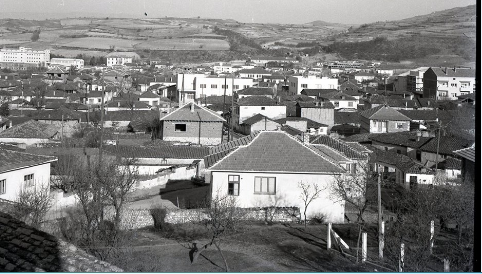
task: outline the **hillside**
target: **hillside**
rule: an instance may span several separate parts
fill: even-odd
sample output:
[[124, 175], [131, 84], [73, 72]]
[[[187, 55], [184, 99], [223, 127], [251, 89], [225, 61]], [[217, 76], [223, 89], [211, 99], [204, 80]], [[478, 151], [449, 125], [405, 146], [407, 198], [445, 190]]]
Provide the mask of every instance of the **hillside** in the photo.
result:
[[[432, 56], [436, 59], [448, 59], [452, 62], [460, 63], [475, 62], [476, 47], [475, 43], [476, 33], [476, 9], [475, 5], [465, 7], [455, 8], [396, 21], [377, 22], [370, 24], [365, 24], [341, 34], [332, 37], [333, 44], [325, 48], [329, 52], [337, 53], [344, 58], [376, 59], [383, 61], [399, 61], [405, 59], [425, 59]], [[400, 54], [402, 47], [411, 48], [408, 55]]]

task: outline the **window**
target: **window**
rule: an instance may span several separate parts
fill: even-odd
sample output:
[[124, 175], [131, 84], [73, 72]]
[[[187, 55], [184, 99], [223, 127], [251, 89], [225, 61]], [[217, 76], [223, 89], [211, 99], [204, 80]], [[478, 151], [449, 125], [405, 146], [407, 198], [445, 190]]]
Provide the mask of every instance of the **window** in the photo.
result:
[[353, 102], [348, 102], [348, 106], [350, 107], [353, 107]]
[[254, 188], [254, 193], [257, 194], [275, 194], [276, 192], [276, 178], [274, 177], [255, 177]]
[[451, 87], [457, 87], [457, 83], [451, 83]]
[[25, 175], [24, 178], [24, 185], [27, 186], [33, 186], [34, 184], [34, 174], [28, 174], [30, 175]]
[[335, 101], [334, 104], [335, 107], [339, 107], [339, 102], [337, 101]]
[[217, 88], [217, 85], [215, 84], [211, 84], [211, 88]]
[[200, 84], [200, 88], [206, 88], [206, 84]]
[[347, 165], [346, 163], [346, 168], [349, 173], [352, 174], [356, 174], [356, 167], [357, 167], [356, 163], [348, 163]]
[[261, 110], [265, 110], [265, 107], [261, 107]]
[[457, 97], [457, 94], [456, 93], [452, 93], [452, 97]]
[[98, 99], [98, 102], [101, 103], [101, 99]]
[[301, 88], [306, 88], [309, 86], [306, 84], [301, 84]]
[[4, 180], [0, 180], [0, 195], [3, 194], [7, 193], [6, 192], [6, 179], [2, 179]]
[[222, 85], [223, 90], [224, 88], [228, 89], [229, 87], [229, 85]]
[[396, 128], [399, 129], [403, 129], [403, 123], [396, 123]]
[[239, 196], [239, 190], [240, 176], [238, 175], [228, 175], [228, 195], [237, 196]]
[[244, 85], [243, 87], [244, 89], [249, 88], [249, 85]]
[[175, 124], [175, 131], [179, 131], [184, 132], [186, 131], [186, 124]]
[[234, 85], [234, 89], [239, 89], [239, 85]]

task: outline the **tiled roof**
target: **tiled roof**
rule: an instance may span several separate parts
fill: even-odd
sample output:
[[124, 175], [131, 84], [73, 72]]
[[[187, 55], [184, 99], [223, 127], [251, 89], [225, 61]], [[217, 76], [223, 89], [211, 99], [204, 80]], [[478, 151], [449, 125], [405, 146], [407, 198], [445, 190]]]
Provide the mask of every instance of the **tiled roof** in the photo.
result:
[[0, 133], [0, 138], [30, 138], [49, 139], [59, 132], [58, 127], [53, 125], [31, 120], [14, 126], [1, 132]]
[[472, 162], [475, 162], [475, 158], [476, 154], [475, 149], [475, 145], [474, 143], [471, 147], [463, 149], [457, 150], [453, 152], [454, 154], [459, 156]]
[[364, 111], [360, 113], [361, 116], [367, 118], [371, 120], [379, 120], [400, 121], [410, 121], [411, 119], [392, 108], [388, 106], [377, 106], [379, 107], [372, 108]]
[[252, 125], [260, 121], [265, 119], [268, 120], [273, 121], [273, 120], [259, 113], [255, 115], [245, 120], [244, 120], [242, 124], [248, 125]]
[[59, 66], [54, 66], [54, 67], [46, 72], [48, 74], [65, 74], [69, 73], [68, 70], [64, 69]]
[[439, 163], [438, 167], [444, 169], [450, 169], [461, 170], [462, 166], [462, 163], [460, 159], [458, 159], [451, 157], [447, 157], [443, 162]]
[[40, 164], [56, 161], [55, 157], [36, 155], [12, 150], [0, 149], [0, 174], [7, 171]]
[[367, 147], [356, 142], [345, 142], [345, 144], [351, 147], [357, 151], [361, 153], [370, 153], [373, 151], [367, 148]]
[[333, 92], [337, 92], [337, 90], [335, 89], [308, 89], [306, 88], [301, 91], [302, 96], [303, 95], [312, 96], [320, 96], [324, 94], [332, 93]]
[[281, 124], [286, 124], [287, 121], [306, 121], [307, 123], [307, 128], [313, 128], [328, 127], [328, 125], [320, 123], [304, 117], [285, 117], [287, 118], [282, 118], [275, 121]]
[[62, 109], [52, 110], [47, 110], [39, 111], [37, 115], [33, 116], [35, 120], [56, 120], [60, 121], [65, 120], [63, 121], [70, 120], [80, 120], [82, 115], [82, 113], [70, 110], [65, 108], [60, 108]]
[[280, 129], [281, 131], [285, 132], [290, 135], [296, 137], [301, 136], [305, 133], [304, 132], [300, 130], [295, 128], [288, 125], [282, 125]]
[[139, 98], [157, 98], [161, 97], [149, 91], [146, 91], [148, 92], [143, 92], [145, 93], [141, 94]]
[[386, 105], [390, 107], [405, 108], [418, 108], [419, 106], [416, 100], [405, 99], [399, 98], [390, 98], [383, 96], [372, 96], [368, 101], [372, 104], [381, 104]]
[[146, 103], [141, 101], [130, 101], [125, 100], [121, 101], [112, 101], [107, 104], [107, 107], [118, 107], [125, 108], [144, 109], [149, 109], [150, 107], [151, 106]]
[[232, 148], [212, 154], [208, 155], [209, 156], [204, 157], [205, 168], [208, 168], [215, 164], [217, 162], [224, 158], [225, 156], [235, 149], [235, 147]]
[[451, 68], [431, 67], [431, 68], [438, 77], [475, 77], [475, 70], [471, 69], [458, 68], [454, 70], [453, 68]]
[[306, 101], [299, 101], [298, 103], [297, 101], [297, 106], [301, 107], [302, 108], [318, 108], [333, 109], [335, 108], [333, 104], [330, 102], [324, 102]]
[[256, 131], [249, 135], [229, 142], [225, 143], [209, 148], [209, 154], [215, 154], [224, 151], [231, 151], [231, 150], [240, 146], [246, 145], [252, 141], [259, 133], [259, 131]]
[[348, 124], [340, 124], [333, 126], [330, 130], [331, 132], [335, 132], [341, 135], [350, 135], [359, 134], [360, 132], [360, 127], [355, 126]]
[[237, 103], [238, 105], [243, 106], [273, 106], [278, 105], [277, 101], [266, 96], [247, 96], [249, 97], [244, 97], [239, 99]]
[[331, 100], [353, 100], [351, 101], [357, 100], [357, 99], [345, 93], [336, 91], [334, 92], [332, 92], [320, 95], [321, 98], [323, 98]]
[[[111, 111], [106, 114], [104, 118], [105, 121], [132, 121], [139, 118], [147, 118], [156, 117], [156, 115], [158, 115], [157, 111], [151, 110], [122, 110], [120, 111]], [[95, 115], [91, 114], [93, 118], [93, 116]], [[99, 116], [100, 118], [100, 114], [99, 112]]]
[[387, 133], [373, 134], [368, 138], [371, 140], [382, 143], [389, 144], [414, 148], [418, 149], [432, 139], [434, 137], [417, 137], [417, 133], [412, 131], [413, 132], [407, 132]]
[[[195, 103], [191, 102], [179, 108], [168, 114], [160, 119], [162, 121], [191, 121], [212, 122], [223, 122], [226, 120], [213, 111], [209, 109], [202, 107]], [[191, 107], [194, 109], [191, 111]]]
[[359, 124], [360, 122], [360, 112], [345, 112], [335, 111], [334, 114], [334, 123], [337, 124], [348, 124], [352, 123], [355, 124]]
[[420, 107], [430, 108], [434, 108], [438, 106], [438, 102], [434, 99], [430, 98], [416, 98], [417, 102]]
[[437, 111], [435, 110], [406, 110], [401, 109], [399, 112], [411, 119], [414, 120], [433, 121], [437, 120]]
[[[455, 155], [453, 151], [459, 150], [470, 147], [473, 143], [473, 141], [463, 139], [458, 137], [446, 136], [440, 136], [439, 149], [439, 154], [451, 155]], [[437, 151], [437, 144], [438, 136], [436, 136], [419, 148], [422, 151], [436, 153]]]
[[371, 142], [370, 136], [374, 134], [368, 133], [361, 133], [359, 134], [352, 135], [343, 139], [344, 141], [349, 142]]
[[422, 174], [432, 173], [430, 169], [425, 168], [422, 163], [418, 162], [407, 156], [390, 151], [383, 151], [375, 148], [373, 155], [371, 153], [370, 162], [374, 162], [388, 165], [393, 166], [402, 171], [411, 173]]
[[47, 233], [36, 229], [18, 220], [6, 213], [0, 212], [0, 271], [13, 272], [114, 272], [122, 272], [122, 269], [100, 260], [80, 249]]
[[174, 145], [164, 145], [166, 146], [154, 147], [123, 146], [106, 146], [105, 149], [106, 153], [117, 156], [128, 158], [164, 158], [187, 159], [201, 159], [208, 155], [209, 151], [209, 148], [205, 147], [188, 146]]
[[242, 95], [274, 95], [273, 90], [273, 88], [267, 87], [250, 87], [242, 90], [238, 91], [237, 90], [237, 94]]
[[315, 101], [315, 99], [306, 95], [302, 94], [298, 94], [296, 95], [289, 95], [282, 98], [282, 101], [291, 101], [295, 102], [302, 101]]
[[213, 171], [222, 170], [242, 171], [273, 172], [314, 173], [340, 173], [345, 171], [342, 168], [333, 163], [299, 141], [285, 133], [281, 131], [263, 131], [258, 134], [248, 145], [239, 147], [209, 169]]
[[261, 68], [255, 68], [251, 69], [244, 69], [237, 71], [237, 73], [248, 74], [265, 74], [269, 75], [273, 74], [271, 72]]
[[318, 144], [326, 145], [342, 154], [346, 157], [350, 159], [363, 159], [367, 157], [350, 146], [345, 143], [347, 142], [337, 139], [336, 139], [327, 135], [321, 135], [313, 138], [313, 139], [310, 143], [315, 145]]

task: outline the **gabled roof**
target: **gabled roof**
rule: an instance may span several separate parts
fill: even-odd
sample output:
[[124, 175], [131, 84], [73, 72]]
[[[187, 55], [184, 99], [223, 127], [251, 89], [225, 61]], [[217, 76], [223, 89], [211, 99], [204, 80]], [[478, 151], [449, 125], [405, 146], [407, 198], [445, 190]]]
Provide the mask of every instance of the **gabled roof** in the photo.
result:
[[366, 110], [360, 113], [361, 116], [367, 118], [371, 120], [379, 120], [400, 121], [411, 121], [411, 119], [406, 116], [402, 114], [398, 111], [388, 106], [386, 106], [382, 105], [377, 107]]
[[[147, 119], [145, 120], [151, 119], [155, 117], [158, 117], [159, 113], [157, 111], [153, 110], [121, 110], [119, 111], [113, 111], [107, 112], [104, 118], [105, 121], [131, 121], [139, 119]], [[95, 112], [98, 116], [99, 118], [100, 116], [100, 112]], [[94, 113], [92, 113], [92, 117], [94, 117]]]
[[38, 165], [55, 161], [58, 160], [54, 157], [48, 156], [44, 156], [32, 154], [12, 150], [0, 149], [0, 173], [3, 173], [12, 170], [29, 167], [29, 166]]
[[327, 101], [323, 102], [309, 101], [298, 101], [297, 104], [300, 108], [320, 108], [329, 109], [333, 109], [335, 108], [333, 104], [332, 103]]
[[249, 97], [244, 97], [239, 99], [237, 103], [238, 105], [243, 106], [273, 106], [278, 105], [277, 101], [273, 99], [266, 96], [247, 96]]
[[374, 134], [369, 137], [370, 140], [382, 143], [413, 148], [418, 149], [432, 139], [434, 137], [418, 137], [416, 132], [413, 131], [411, 132], [384, 133]]
[[168, 114], [160, 119], [162, 121], [190, 121], [213, 122], [222, 122], [227, 121], [219, 115], [213, 111], [203, 107], [195, 103], [191, 102], [179, 108]]
[[284, 125], [285, 124], [289, 121], [306, 121], [307, 123], [307, 128], [313, 128], [328, 127], [328, 125], [320, 123], [304, 117], [285, 117], [287, 118], [282, 118], [275, 121], [277, 122]]
[[239, 147], [230, 153], [217, 163], [208, 169], [214, 171], [233, 171], [246, 172], [253, 171], [258, 172], [319, 173], [331, 174], [344, 172], [343, 169], [320, 155], [311, 148], [284, 132], [280, 131], [262, 131], [247, 145]]
[[347, 162], [350, 160], [349, 159], [339, 152], [326, 145], [322, 144], [314, 144], [316, 145], [311, 144], [310, 147], [313, 148], [316, 152], [325, 157], [332, 160], [333, 161], [338, 163], [341, 162]]
[[55, 136], [59, 131], [57, 126], [36, 121], [31, 120], [14, 126], [1, 132], [0, 133], [0, 138], [30, 138], [45, 139], [49, 139]]
[[267, 87], [248, 87], [248, 88], [235, 92], [239, 95], [274, 95], [273, 90], [273, 88]]
[[437, 142], [439, 147], [438, 151], [440, 154], [451, 155], [455, 155], [453, 151], [459, 150], [470, 147], [473, 143], [473, 141], [468, 140], [453, 136], [440, 136], [440, 140], [438, 143], [438, 136], [432, 138], [426, 143], [422, 146], [420, 148], [421, 151], [429, 152], [433, 153], [437, 153]]
[[360, 112], [345, 112], [335, 111], [334, 114], [334, 123], [337, 124], [351, 124], [349, 123], [359, 124], [360, 122]]
[[437, 118], [437, 114], [438, 114], [436, 110], [406, 110], [401, 109], [399, 112], [411, 119], [414, 120], [431, 121], [435, 121]]
[[151, 106], [146, 103], [141, 101], [133, 101], [121, 100], [123, 101], [120, 100], [116, 101], [112, 101], [107, 104], [107, 107], [118, 107], [125, 108], [144, 109], [149, 109], [150, 107]]
[[242, 124], [248, 125], [252, 125], [260, 121], [265, 119], [268, 120], [273, 121], [273, 120], [259, 113], [255, 115], [245, 120], [244, 120]]
[[374, 151], [370, 158], [370, 162], [374, 162], [388, 165], [393, 166], [398, 169], [402, 171], [407, 173], [424, 174], [429, 174], [433, 173], [431, 170], [426, 168], [422, 163], [418, 162], [407, 156], [390, 151], [383, 151], [378, 149], [374, 149]]
[[157, 98], [161, 97], [149, 91], [147, 91], [145, 92], [138, 97], [140, 98]]
[[375, 96], [377, 95], [370, 97], [369, 102], [372, 104], [381, 104], [386, 105], [390, 107], [405, 108], [418, 108], [419, 106], [416, 100], [405, 99], [401, 98], [391, 98], [383, 96]]
[[61, 68], [63, 67], [58, 66], [54, 66], [54, 67], [46, 72], [48, 74], [66, 74], [70, 72], [66, 69]]
[[431, 67], [430, 69], [432, 69], [435, 74], [439, 77], [475, 77], [475, 70], [471, 69], [461, 68], [456, 68], [454, 71], [454, 68]]
[[357, 99], [349, 95], [342, 92], [341, 92], [336, 91], [332, 92], [320, 95], [321, 98], [323, 98], [331, 100], [349, 100], [353, 101], [357, 100]]
[[256, 131], [249, 135], [235, 140], [212, 147], [209, 148], [209, 154], [215, 154], [224, 151], [230, 151], [240, 146], [245, 145], [246, 145], [252, 141], [259, 133], [259, 131]]
[[290, 135], [296, 137], [298, 137], [303, 136], [304, 132], [300, 130], [295, 128], [288, 125], [282, 125], [280, 129], [281, 131], [285, 132]]
[[156, 158], [161, 159], [165, 158], [184, 159], [201, 159], [208, 155], [209, 148], [205, 147], [187, 146], [175, 145], [163, 145], [165, 146], [156, 147], [120, 146], [106, 146], [105, 149], [106, 153], [117, 156], [127, 158]]
[[64, 108], [60, 108], [62, 109], [51, 110], [47, 110], [39, 111], [38, 114], [34, 116], [35, 121], [36, 120], [56, 120], [60, 121], [65, 120], [63, 121], [72, 120], [80, 120], [82, 115], [83, 114]]
[[337, 151], [342, 154], [346, 157], [350, 159], [366, 159], [366, 156], [354, 149], [350, 146], [344, 141], [337, 139], [334, 138], [327, 135], [321, 135], [313, 138], [313, 140], [309, 143], [316, 145], [316, 144], [320, 144], [325, 145]]
[[471, 147], [454, 151], [453, 153], [463, 158], [475, 163], [475, 158], [476, 154], [475, 149], [475, 142]]

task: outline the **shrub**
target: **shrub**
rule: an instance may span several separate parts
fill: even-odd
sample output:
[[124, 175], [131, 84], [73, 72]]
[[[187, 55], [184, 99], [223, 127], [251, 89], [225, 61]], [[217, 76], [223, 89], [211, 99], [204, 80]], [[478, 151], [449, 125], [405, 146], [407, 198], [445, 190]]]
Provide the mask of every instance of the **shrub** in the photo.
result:
[[326, 217], [324, 214], [320, 213], [317, 214], [311, 217], [310, 221], [309, 222], [310, 224], [315, 225], [321, 224], [325, 223]]
[[167, 212], [166, 208], [160, 207], [154, 207], [150, 209], [150, 213], [153, 219], [154, 223], [154, 228], [161, 230], [165, 230], [167, 227], [165, 220], [167, 213]]

